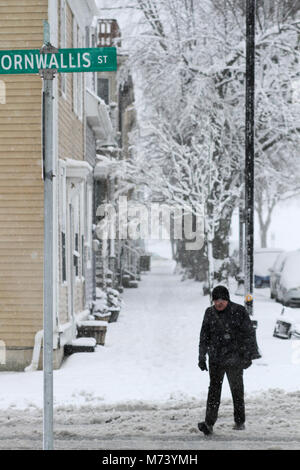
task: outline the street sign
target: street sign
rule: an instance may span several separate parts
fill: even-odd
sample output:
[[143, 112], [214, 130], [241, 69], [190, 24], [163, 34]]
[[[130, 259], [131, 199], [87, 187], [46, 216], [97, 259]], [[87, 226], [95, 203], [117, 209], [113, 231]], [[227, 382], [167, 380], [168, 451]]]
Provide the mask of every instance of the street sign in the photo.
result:
[[90, 72], [117, 71], [117, 55], [115, 47], [105, 47], [101, 48], [59, 49], [57, 53], [41, 53], [39, 49], [29, 50], [18, 50], [0, 51], [0, 74], [38, 74], [40, 70], [51, 69], [55, 69], [59, 73]]

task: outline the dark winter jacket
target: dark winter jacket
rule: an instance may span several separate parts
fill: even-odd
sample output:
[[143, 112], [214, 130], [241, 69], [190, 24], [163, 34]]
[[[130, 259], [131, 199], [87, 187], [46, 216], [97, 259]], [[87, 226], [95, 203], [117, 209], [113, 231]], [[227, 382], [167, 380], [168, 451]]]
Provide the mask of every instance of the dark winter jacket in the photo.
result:
[[221, 364], [225, 366], [244, 366], [252, 360], [261, 357], [257, 347], [255, 331], [249, 316], [245, 308], [241, 305], [229, 301], [225, 310], [218, 312], [214, 306], [207, 308], [204, 317], [200, 334], [199, 353], [199, 362], [204, 361], [207, 353], [211, 363]]

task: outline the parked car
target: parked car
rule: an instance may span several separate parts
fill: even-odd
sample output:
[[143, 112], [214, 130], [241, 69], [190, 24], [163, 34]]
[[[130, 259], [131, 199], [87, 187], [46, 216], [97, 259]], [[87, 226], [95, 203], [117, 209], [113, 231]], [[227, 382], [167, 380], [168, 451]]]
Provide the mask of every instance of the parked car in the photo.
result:
[[277, 286], [277, 300], [281, 302], [284, 305], [289, 306], [300, 307], [300, 250], [297, 251], [289, 252], [288, 251], [282, 264], [280, 275]]
[[284, 251], [277, 256], [275, 261], [272, 267], [269, 269], [270, 273], [270, 297], [276, 299], [277, 299], [277, 294], [278, 284], [281, 272], [281, 271], [287, 252]]
[[276, 320], [275, 327], [273, 332], [273, 336], [283, 339], [288, 339], [295, 338], [300, 339], [300, 315], [297, 311], [297, 313], [290, 308], [283, 307], [281, 314]]
[[272, 248], [261, 248], [254, 251], [254, 284], [256, 288], [266, 287], [270, 286], [270, 269], [274, 263], [278, 255], [284, 251], [282, 249]]

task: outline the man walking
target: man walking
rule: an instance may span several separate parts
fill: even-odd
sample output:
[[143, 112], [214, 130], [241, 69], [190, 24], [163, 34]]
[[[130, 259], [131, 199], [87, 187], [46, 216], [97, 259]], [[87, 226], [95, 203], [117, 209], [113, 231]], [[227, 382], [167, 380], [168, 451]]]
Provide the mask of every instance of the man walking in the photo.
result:
[[206, 357], [208, 353], [210, 382], [207, 400], [205, 421], [198, 423], [198, 429], [206, 435], [213, 433], [213, 427], [217, 419], [220, 402], [223, 379], [226, 373], [232, 394], [234, 409], [234, 430], [245, 430], [245, 415], [243, 370], [251, 366], [252, 360], [260, 357], [256, 342], [255, 331], [245, 308], [241, 305], [231, 302], [228, 289], [223, 286], [218, 286], [213, 289], [212, 295], [213, 305], [206, 310], [201, 328], [199, 348], [199, 369], [207, 371]]

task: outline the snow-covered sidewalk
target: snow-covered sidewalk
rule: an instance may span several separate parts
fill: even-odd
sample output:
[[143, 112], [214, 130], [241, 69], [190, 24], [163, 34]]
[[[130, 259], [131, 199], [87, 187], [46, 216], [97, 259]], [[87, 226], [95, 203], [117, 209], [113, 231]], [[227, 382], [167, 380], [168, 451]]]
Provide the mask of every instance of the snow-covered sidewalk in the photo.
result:
[[[174, 266], [171, 261], [160, 260], [153, 263], [152, 272], [143, 275], [138, 289], [127, 289], [124, 294], [125, 303], [117, 323], [109, 324], [105, 347], [98, 346], [95, 353], [74, 354], [65, 361], [60, 370], [54, 371], [54, 391], [55, 413], [60, 446], [67, 440], [66, 448], [79, 440], [84, 448], [101, 448], [99, 436], [106, 436], [102, 448], [124, 448], [129, 445], [124, 436], [135, 436], [141, 443], [141, 448], [157, 448], [154, 436], [160, 436], [161, 448], [174, 448], [180, 440], [182, 448], [200, 444], [196, 423], [203, 417], [208, 384], [208, 374], [199, 370], [197, 365], [199, 333], [204, 312], [208, 304], [208, 297], [202, 297], [199, 283], [190, 280], [181, 282], [179, 275], [173, 275]], [[255, 316], [258, 321], [257, 338], [263, 357], [245, 372], [246, 408], [248, 419], [247, 432], [237, 435], [231, 430], [232, 419], [232, 407], [228, 383], [224, 381], [218, 428], [219, 447], [211, 447], [208, 440], [205, 448], [250, 448], [262, 448], [266, 445], [277, 447], [282, 440], [283, 447], [295, 448], [295, 443], [300, 437], [299, 421], [300, 341], [276, 339], [272, 336], [276, 317], [280, 314], [282, 306], [269, 299], [269, 289], [256, 290], [255, 303]], [[0, 373], [0, 404], [2, 423], [8, 423], [7, 432], [11, 431], [15, 440], [19, 429], [22, 445], [26, 428], [41, 420], [43, 375], [41, 371], [27, 373]], [[274, 439], [267, 443], [260, 444], [256, 432], [256, 424], [260, 426], [259, 436], [269, 430], [275, 431]], [[83, 441], [90, 426], [97, 430], [95, 443]], [[0, 431], [0, 448], [5, 448], [4, 437]], [[173, 439], [173, 446], [164, 442], [163, 436]], [[244, 302], [242, 298], [232, 295], [232, 301]], [[38, 447], [40, 442], [40, 430], [36, 429]], [[249, 444], [249, 434], [257, 444]], [[23, 410], [23, 418], [20, 414], [19, 409]], [[30, 445], [35, 448], [34, 439]]]
[[[180, 276], [173, 274], [174, 264], [170, 261], [156, 261], [150, 273], [144, 274], [138, 289], [126, 290], [124, 296], [125, 304], [120, 314], [118, 322], [109, 324], [105, 347], [98, 346], [95, 353], [84, 353], [71, 355], [63, 364], [60, 370], [54, 371], [54, 394], [55, 404], [72, 406], [96, 403], [113, 403], [129, 401], [152, 401], [200, 399], [206, 397], [208, 382], [208, 374], [200, 371], [197, 366], [199, 333], [204, 312], [208, 304], [208, 298], [201, 295], [200, 284], [190, 280], [180, 282]], [[298, 391], [300, 383], [300, 340], [287, 341], [272, 337], [276, 317], [280, 314], [282, 306], [269, 299], [269, 289], [258, 289], [255, 299], [255, 316], [258, 321], [257, 338], [263, 357], [245, 372], [245, 387], [247, 393], [265, 391], [271, 388], [281, 389], [285, 391]], [[27, 373], [0, 373], [0, 408], [6, 408], [11, 405], [20, 408], [25, 408], [31, 405], [42, 407], [42, 371]], [[230, 396], [228, 384], [224, 381], [223, 396]], [[243, 298], [232, 295], [232, 299], [243, 303]]]

